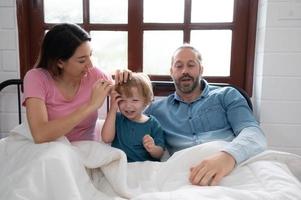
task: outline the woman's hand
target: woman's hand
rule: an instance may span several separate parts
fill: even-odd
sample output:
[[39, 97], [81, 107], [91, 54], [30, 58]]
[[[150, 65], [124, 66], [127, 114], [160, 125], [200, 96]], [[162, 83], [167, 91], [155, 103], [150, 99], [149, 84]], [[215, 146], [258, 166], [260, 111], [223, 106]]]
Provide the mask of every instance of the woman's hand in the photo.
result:
[[131, 71], [127, 69], [123, 70], [116, 70], [115, 75], [115, 83], [116, 85], [124, 82], [124, 83], [128, 81], [126, 80], [130, 80], [132, 75], [132, 71]]
[[231, 155], [225, 152], [219, 152], [201, 161], [198, 165], [191, 168], [190, 171], [190, 175], [189, 179], [192, 184], [195, 185], [207, 186], [212, 185], [216, 185], [220, 182], [223, 177], [227, 175], [234, 169], [236, 161], [235, 160]]
[[112, 81], [106, 80], [98, 80], [93, 86], [92, 93], [90, 99], [90, 101], [88, 105], [90, 105], [93, 110], [96, 110], [101, 107], [106, 97], [107, 97], [111, 90], [113, 86], [111, 82]]

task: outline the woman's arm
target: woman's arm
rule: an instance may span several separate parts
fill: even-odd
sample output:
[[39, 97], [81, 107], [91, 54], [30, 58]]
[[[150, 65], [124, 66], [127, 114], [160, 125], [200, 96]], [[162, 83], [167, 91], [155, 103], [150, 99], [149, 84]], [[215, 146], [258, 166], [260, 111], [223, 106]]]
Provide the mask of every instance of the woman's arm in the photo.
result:
[[112, 86], [110, 82], [103, 81], [99, 80], [94, 84], [92, 92], [91, 97], [89, 102], [75, 110], [75, 111], [63, 117], [53, 120], [49, 121], [47, 109], [44, 101], [38, 98], [34, 98], [34, 97], [26, 99], [25, 103], [26, 105], [26, 112], [29, 125], [32, 135], [34, 139], [35, 143], [49, 142], [54, 140], [68, 133], [78, 124], [89, 115], [96, 110], [102, 105]]
[[111, 94], [111, 106], [104, 123], [102, 128], [101, 133], [102, 141], [106, 143], [110, 143], [114, 140], [116, 132], [115, 128], [116, 114], [116, 113], [118, 109], [118, 101], [120, 100], [120, 96], [116, 91], [112, 91]]

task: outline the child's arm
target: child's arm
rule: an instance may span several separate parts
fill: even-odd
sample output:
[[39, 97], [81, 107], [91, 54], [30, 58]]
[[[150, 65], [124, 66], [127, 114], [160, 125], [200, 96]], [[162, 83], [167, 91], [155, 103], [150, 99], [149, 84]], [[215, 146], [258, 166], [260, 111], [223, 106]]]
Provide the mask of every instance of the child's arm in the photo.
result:
[[118, 101], [120, 100], [120, 96], [116, 91], [112, 91], [111, 94], [111, 104], [110, 109], [108, 113], [102, 128], [101, 133], [102, 141], [106, 143], [110, 143], [114, 140], [115, 136], [115, 129], [116, 113], [118, 109]]
[[155, 145], [154, 139], [149, 135], [145, 135], [143, 138], [143, 144], [144, 148], [148, 151], [153, 158], [155, 158], [160, 159], [163, 155], [164, 151], [162, 147], [157, 145]]

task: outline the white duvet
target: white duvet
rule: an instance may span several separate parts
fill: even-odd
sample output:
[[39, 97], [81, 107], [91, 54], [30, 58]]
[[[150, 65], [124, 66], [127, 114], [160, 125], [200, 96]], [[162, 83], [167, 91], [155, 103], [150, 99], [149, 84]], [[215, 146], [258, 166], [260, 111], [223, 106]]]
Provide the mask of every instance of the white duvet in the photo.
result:
[[250, 159], [240, 165], [229, 175], [224, 178], [218, 186], [201, 187], [191, 185], [187, 179], [190, 166], [199, 162], [202, 158], [215, 152], [222, 148], [225, 142], [214, 142], [201, 145], [178, 152], [165, 162], [139, 162], [128, 164], [125, 156], [121, 151], [101, 143], [89, 141], [83, 141], [70, 144], [64, 137], [54, 142], [39, 144], [35, 144], [18, 132], [27, 131], [21, 126], [8, 137], [0, 140], [0, 200], [16, 200], [20, 199], [37, 200], [105, 200], [118, 199], [153, 200], [228, 200], [301, 200], [301, 157], [288, 153], [272, 151], [266, 151], [257, 156]]

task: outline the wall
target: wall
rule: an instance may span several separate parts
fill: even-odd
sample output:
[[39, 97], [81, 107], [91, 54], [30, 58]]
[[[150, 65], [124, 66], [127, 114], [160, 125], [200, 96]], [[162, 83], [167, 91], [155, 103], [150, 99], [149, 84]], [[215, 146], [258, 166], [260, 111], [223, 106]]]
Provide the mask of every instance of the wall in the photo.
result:
[[[259, 10], [257, 38], [254, 80], [254, 92], [253, 101], [255, 108], [255, 113], [268, 139], [269, 147], [273, 149], [283, 150], [297, 153], [301, 156], [301, 146], [299, 142], [301, 138], [301, 89], [298, 88], [301, 84], [301, 6], [301, 0], [259, 0]], [[0, 81], [10, 78], [19, 78], [17, 30], [15, 0], [0, 0]], [[4, 94], [0, 94], [0, 132], [5, 134], [14, 126], [17, 119], [15, 103], [11, 100], [15, 98], [12, 90], [6, 90]], [[105, 108], [101, 112], [101, 117], [105, 116]]]
[[261, 0], [259, 7], [259, 17], [257, 34], [256, 57], [255, 62], [256, 68], [255, 72], [254, 93], [253, 99], [256, 109], [256, 115], [260, 122], [262, 127], [268, 139], [270, 149], [282, 150], [297, 153], [301, 155], [301, 89], [301, 20], [301, 0]]
[[[19, 78], [19, 68], [18, 45], [18, 36], [16, 14], [16, 0], [0, 0], [0, 82], [1, 82], [7, 79], [15, 78]], [[16, 109], [17, 111], [16, 102], [16, 94], [12, 88], [9, 88], [4, 91], [5, 92], [0, 94], [0, 138], [2, 133], [3, 133], [15, 126], [15, 122], [17, 122], [17, 118]]]

